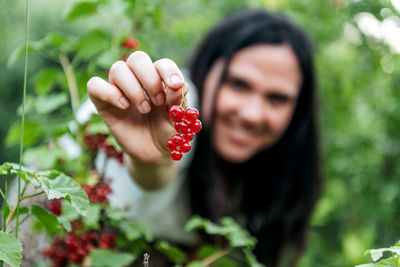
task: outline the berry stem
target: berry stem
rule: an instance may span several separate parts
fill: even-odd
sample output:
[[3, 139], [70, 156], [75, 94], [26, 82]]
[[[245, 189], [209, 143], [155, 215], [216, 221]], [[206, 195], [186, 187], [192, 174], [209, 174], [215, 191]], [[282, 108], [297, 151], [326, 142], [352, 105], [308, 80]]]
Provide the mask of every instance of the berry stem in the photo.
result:
[[181, 93], [182, 93], [180, 105], [181, 106], [184, 108], [185, 111], [188, 107], [188, 106], [185, 99], [184, 90], [184, 84], [181, 88]]

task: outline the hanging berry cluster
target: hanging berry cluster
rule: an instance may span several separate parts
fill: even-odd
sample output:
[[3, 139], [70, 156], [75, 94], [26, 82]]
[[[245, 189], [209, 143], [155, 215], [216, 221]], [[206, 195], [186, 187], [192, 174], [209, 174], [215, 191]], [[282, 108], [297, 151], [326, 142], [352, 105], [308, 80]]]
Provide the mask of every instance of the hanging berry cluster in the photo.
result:
[[116, 232], [104, 233], [104, 230], [92, 230], [88, 232], [84, 231], [82, 222], [80, 220], [71, 222], [72, 232], [66, 233], [66, 237], [63, 238], [59, 236], [55, 237], [49, 248], [42, 251], [42, 255], [47, 258], [52, 262], [52, 266], [59, 267], [69, 266], [73, 264], [81, 264], [93, 249], [107, 249], [111, 250], [115, 249], [115, 240], [117, 236]]
[[107, 143], [107, 135], [103, 134], [86, 134], [84, 137], [84, 141], [90, 150], [97, 152], [97, 151], [102, 150], [106, 153], [108, 157], [111, 157], [117, 159], [122, 165], [123, 161], [123, 152], [118, 150], [112, 145]]
[[180, 105], [173, 105], [169, 110], [169, 116], [174, 122], [175, 130], [178, 132], [175, 134], [167, 141], [166, 146], [170, 151], [170, 157], [174, 160], [179, 160], [182, 158], [182, 154], [190, 151], [191, 147], [190, 142], [194, 138], [194, 134], [199, 132], [202, 128], [202, 124], [198, 117], [199, 117], [199, 113], [196, 109], [188, 107], [185, 101], [183, 90], [182, 86], [182, 97]]

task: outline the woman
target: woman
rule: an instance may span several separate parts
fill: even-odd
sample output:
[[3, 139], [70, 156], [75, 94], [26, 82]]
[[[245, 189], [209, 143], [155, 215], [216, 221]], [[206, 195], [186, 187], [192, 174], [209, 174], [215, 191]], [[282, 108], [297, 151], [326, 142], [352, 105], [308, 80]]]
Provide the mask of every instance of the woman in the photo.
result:
[[[289, 264], [293, 266], [303, 250], [310, 216], [320, 191], [319, 159], [313, 57], [308, 37], [302, 29], [282, 15], [259, 10], [241, 10], [230, 15], [209, 33], [193, 57], [189, 65], [190, 78], [198, 92], [200, 118], [203, 122], [203, 130], [197, 134], [195, 146], [186, 162], [172, 161], [164, 144], [176, 132], [168, 115], [168, 107], [180, 103], [182, 85], [186, 94], [190, 87], [185, 83], [183, 74], [171, 59], [163, 59], [153, 62], [145, 52], [136, 52], [130, 55], [126, 62], [116, 62], [110, 69], [108, 82], [95, 77], [88, 81], [88, 92], [99, 113], [125, 152], [129, 172], [135, 183], [146, 190], [163, 190], [167, 188], [180, 188], [167, 193], [180, 197], [181, 202], [173, 201], [162, 212], [176, 208], [186, 215], [179, 217], [181, 221], [193, 214], [198, 214], [216, 221], [223, 216], [232, 216], [258, 239], [256, 250], [257, 259], [269, 266], [276, 266], [284, 256], [290, 256]], [[157, 204], [149, 199], [147, 207]], [[179, 209], [174, 203], [183, 205]]]

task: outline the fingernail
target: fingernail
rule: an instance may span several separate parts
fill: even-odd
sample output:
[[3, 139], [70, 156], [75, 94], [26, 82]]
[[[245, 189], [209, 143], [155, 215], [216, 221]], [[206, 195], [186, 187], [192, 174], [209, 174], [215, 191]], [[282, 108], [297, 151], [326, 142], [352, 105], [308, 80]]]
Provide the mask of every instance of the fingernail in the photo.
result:
[[157, 94], [155, 98], [155, 101], [157, 105], [161, 105], [164, 104], [165, 100], [165, 94], [162, 92], [161, 92]]
[[182, 81], [180, 77], [176, 75], [173, 75], [170, 79], [171, 85], [177, 85], [182, 83]]
[[151, 107], [148, 101], [146, 100], [144, 100], [141, 104], [142, 112], [144, 113], [148, 113], [151, 109]]
[[121, 104], [123, 108], [127, 108], [129, 106], [129, 102], [125, 97], [121, 97], [119, 100], [119, 101]]

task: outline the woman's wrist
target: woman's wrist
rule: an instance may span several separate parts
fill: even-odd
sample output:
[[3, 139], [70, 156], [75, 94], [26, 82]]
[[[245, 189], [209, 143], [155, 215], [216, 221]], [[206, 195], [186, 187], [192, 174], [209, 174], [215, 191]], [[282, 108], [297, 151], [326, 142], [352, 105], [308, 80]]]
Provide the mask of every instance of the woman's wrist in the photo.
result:
[[126, 153], [124, 153], [124, 161], [130, 174], [130, 175], [135, 182], [144, 189], [149, 190], [154, 190], [159, 189], [166, 185], [175, 175], [178, 169], [178, 163], [172, 160], [167, 156], [163, 158], [156, 162], [141, 162], [133, 158]]

